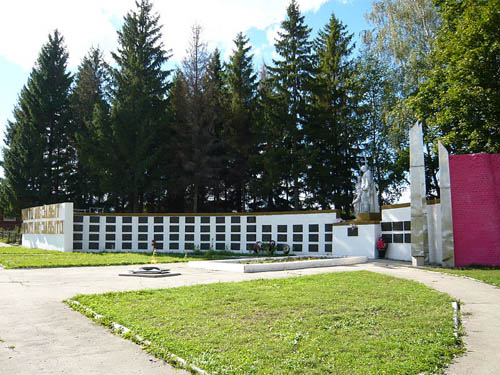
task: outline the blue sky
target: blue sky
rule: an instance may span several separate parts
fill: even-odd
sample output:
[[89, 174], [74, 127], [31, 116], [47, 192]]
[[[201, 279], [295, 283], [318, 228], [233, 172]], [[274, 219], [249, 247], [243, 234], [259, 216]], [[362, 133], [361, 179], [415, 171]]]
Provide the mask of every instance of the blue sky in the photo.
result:
[[[106, 59], [110, 61], [110, 52], [116, 49], [116, 29], [120, 26], [125, 13], [134, 7], [134, 0], [52, 0], [46, 1], [18, 0], [3, 3], [0, 7], [0, 13], [4, 16], [0, 25], [1, 38], [0, 43], [0, 131], [3, 145], [3, 139], [7, 121], [12, 119], [12, 113], [20, 92], [27, 80], [41, 47], [47, 40], [47, 35], [55, 29], [59, 29], [65, 38], [70, 57], [69, 68], [74, 73], [81, 59], [88, 51], [91, 46], [98, 46], [104, 50]], [[181, 61], [188, 43], [191, 25], [198, 22], [203, 28], [203, 36], [212, 50], [217, 45], [225, 58], [231, 53], [233, 39], [240, 30], [247, 34], [253, 47], [257, 70], [262, 62], [271, 63], [274, 39], [280, 23], [284, 18], [289, 0], [186, 0], [179, 2], [153, 0], [154, 10], [160, 14], [160, 20], [163, 25], [164, 45], [173, 51], [172, 65]], [[354, 34], [357, 40], [361, 31], [368, 28], [364, 15], [371, 9], [371, 0], [297, 0], [306, 19], [306, 23], [313, 29], [313, 36], [327, 23], [332, 12], [347, 26], [349, 32]]]

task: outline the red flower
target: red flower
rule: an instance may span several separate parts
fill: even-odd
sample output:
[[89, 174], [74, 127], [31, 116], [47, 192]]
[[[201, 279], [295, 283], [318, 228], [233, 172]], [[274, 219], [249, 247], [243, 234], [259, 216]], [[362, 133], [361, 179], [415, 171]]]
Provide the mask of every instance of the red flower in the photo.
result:
[[381, 250], [385, 250], [387, 247], [387, 245], [381, 236], [377, 241], [376, 246], [379, 251]]

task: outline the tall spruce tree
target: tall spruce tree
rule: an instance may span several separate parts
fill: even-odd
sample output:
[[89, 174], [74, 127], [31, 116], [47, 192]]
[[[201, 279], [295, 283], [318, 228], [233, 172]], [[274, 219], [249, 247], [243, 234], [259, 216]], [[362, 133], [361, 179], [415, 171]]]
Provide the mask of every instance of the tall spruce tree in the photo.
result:
[[218, 176], [219, 165], [217, 155], [217, 149], [214, 117], [208, 104], [209, 98], [207, 91], [207, 77], [210, 59], [206, 44], [201, 37], [201, 26], [195, 24], [192, 29], [192, 34], [186, 57], [183, 62], [183, 74], [187, 87], [187, 96], [188, 110], [186, 124], [186, 128], [181, 136], [180, 146], [181, 166], [184, 172], [184, 178], [190, 182], [188, 186], [190, 199], [191, 212], [198, 212], [204, 209], [208, 187], [213, 185]]
[[217, 174], [216, 178], [211, 179], [209, 186], [208, 185], [210, 202], [207, 202], [206, 209], [213, 212], [226, 211], [234, 209], [229, 205], [228, 194], [229, 185], [228, 178], [230, 171], [229, 165], [230, 153], [226, 144], [227, 128], [228, 121], [230, 117], [230, 108], [227, 89], [225, 80], [226, 70], [221, 60], [220, 51], [216, 48], [210, 57], [205, 77], [203, 81], [203, 85], [206, 98], [205, 111], [210, 129], [210, 137], [213, 138], [214, 145], [211, 157], [214, 168], [211, 169]]
[[243, 212], [246, 208], [248, 186], [250, 178], [249, 157], [255, 150], [255, 142], [256, 96], [257, 84], [252, 62], [253, 55], [249, 54], [251, 49], [248, 38], [242, 33], [238, 33], [234, 41], [235, 47], [227, 65], [227, 80], [230, 99], [230, 114], [226, 139], [230, 156], [229, 165], [230, 174], [234, 192], [233, 209]]
[[112, 73], [113, 79], [111, 125], [113, 134], [112, 153], [114, 167], [108, 171], [113, 182], [113, 193], [121, 197], [127, 209], [136, 212], [142, 212], [147, 197], [154, 201], [155, 182], [162, 173], [159, 167], [167, 153], [165, 149], [166, 115], [167, 102], [166, 95], [169, 85], [167, 79], [170, 73], [164, 66], [170, 56], [164, 48], [158, 14], [153, 13], [150, 0], [142, 0], [136, 3], [137, 9], [128, 13], [124, 18], [124, 24], [118, 34], [119, 46], [117, 52], [112, 54], [117, 66]]
[[353, 182], [353, 170], [358, 169], [357, 160], [364, 134], [360, 118], [360, 89], [357, 84], [356, 73], [356, 67], [351, 54], [354, 47], [352, 40], [353, 35], [348, 33], [345, 26], [332, 14], [328, 24], [321, 30], [314, 42], [314, 48], [316, 68], [314, 79], [315, 87], [313, 98], [313, 109], [306, 130], [310, 168], [307, 173], [307, 184], [312, 196], [308, 200], [311, 205], [319, 205], [324, 209], [331, 208], [332, 204], [347, 213], [352, 200]]
[[268, 68], [264, 64], [259, 75], [258, 92], [257, 101], [256, 140], [257, 152], [251, 155], [249, 161], [253, 173], [250, 185], [250, 193], [253, 198], [253, 202], [249, 205], [252, 210], [283, 211], [290, 208], [283, 183], [288, 175], [288, 169], [283, 167], [287, 165], [287, 159], [288, 155], [283, 151], [283, 146], [282, 141], [285, 137], [286, 131], [284, 125], [275, 120], [273, 111], [275, 103], [273, 99], [273, 83], [269, 77]]
[[83, 59], [75, 77], [75, 84], [71, 96], [73, 123], [72, 143], [76, 151], [75, 174], [71, 191], [75, 205], [80, 208], [87, 208], [96, 204], [102, 204], [102, 199], [105, 193], [103, 180], [106, 176], [109, 147], [110, 136], [109, 117], [110, 108], [109, 103], [108, 86], [110, 82], [109, 69], [103, 58], [102, 51], [98, 48], [92, 48]]
[[287, 9], [287, 16], [281, 24], [282, 31], [278, 33], [278, 38], [275, 44], [275, 49], [280, 58], [273, 61], [274, 66], [269, 67], [270, 78], [273, 83], [273, 121], [276, 126], [282, 126], [283, 130], [281, 142], [282, 146], [281, 152], [287, 155], [286, 164], [289, 172], [285, 182], [291, 205], [296, 210], [302, 207], [300, 197], [303, 190], [304, 181], [303, 180], [306, 168], [304, 133], [304, 127], [307, 117], [310, 101], [313, 67], [311, 49], [313, 44], [309, 39], [311, 30], [305, 23], [296, 0], [292, 0]]
[[17, 213], [20, 208], [49, 203], [61, 202], [69, 198], [68, 187], [73, 168], [72, 163], [74, 151], [69, 142], [69, 135], [71, 131], [69, 92], [72, 79], [67, 70], [68, 55], [62, 35], [57, 30], [49, 36], [48, 42], [43, 46], [27, 83], [21, 91], [14, 113], [14, 121], [8, 123], [5, 142], [6, 146], [3, 150], [4, 160], [2, 164], [5, 175], [4, 192], [5, 211]]

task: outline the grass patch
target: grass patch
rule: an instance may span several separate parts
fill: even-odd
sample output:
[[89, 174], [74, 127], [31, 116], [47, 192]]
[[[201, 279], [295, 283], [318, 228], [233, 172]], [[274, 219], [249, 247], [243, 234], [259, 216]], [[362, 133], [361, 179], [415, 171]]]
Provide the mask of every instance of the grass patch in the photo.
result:
[[[0, 247], [0, 263], [5, 269], [24, 268], [40, 268], [63, 267], [86, 266], [130, 265], [135, 264], [149, 264], [152, 258], [152, 253], [106, 253], [64, 252], [36, 249], [32, 249], [21, 247]], [[156, 258], [159, 263], [168, 263], [185, 262], [193, 260], [208, 260], [225, 259], [233, 257], [241, 256], [241, 254], [227, 251], [208, 251], [206, 252], [197, 252], [189, 253], [187, 256], [183, 253], [169, 253], [167, 254], [157, 253]]]
[[426, 268], [429, 270], [449, 274], [460, 276], [464, 276], [479, 280], [484, 282], [495, 286], [500, 287], [500, 267], [474, 266], [469, 266], [467, 267], [461, 267], [453, 269], [441, 268]]
[[334, 273], [294, 278], [205, 285], [167, 289], [75, 296], [74, 300], [104, 316], [102, 323], [116, 322], [130, 328], [134, 334], [152, 342], [147, 349], [159, 358], [168, 359], [172, 353], [213, 374], [225, 375], [234, 374], [415, 374], [436, 372], [450, 362], [451, 357], [464, 351], [454, 337], [453, 314], [450, 297], [415, 282], [364, 271], [344, 273]]

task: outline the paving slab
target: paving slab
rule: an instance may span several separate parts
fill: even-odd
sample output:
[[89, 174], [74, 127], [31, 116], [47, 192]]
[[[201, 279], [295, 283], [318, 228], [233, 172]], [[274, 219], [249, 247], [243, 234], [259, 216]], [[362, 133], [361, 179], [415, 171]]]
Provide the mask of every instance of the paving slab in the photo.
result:
[[176, 369], [144, 352], [138, 345], [113, 334], [60, 302], [77, 294], [100, 293], [111, 291], [120, 291], [259, 279], [279, 278], [333, 272], [367, 270], [418, 281], [461, 300], [464, 304], [462, 310], [465, 314], [464, 325], [468, 335], [464, 338], [469, 352], [449, 368], [448, 374], [486, 375], [499, 373], [496, 363], [500, 358], [500, 289], [477, 281], [408, 267], [407, 263], [382, 261], [356, 265], [261, 273], [239, 273], [193, 269], [184, 264], [165, 264], [161, 266], [182, 274], [174, 277], [150, 279], [146, 278], [121, 277], [117, 275], [139, 266], [84, 267], [43, 269], [0, 270], [0, 340], [0, 353], [1, 373], [22, 375], [27, 374], [145, 374], [188, 374], [184, 371]]

